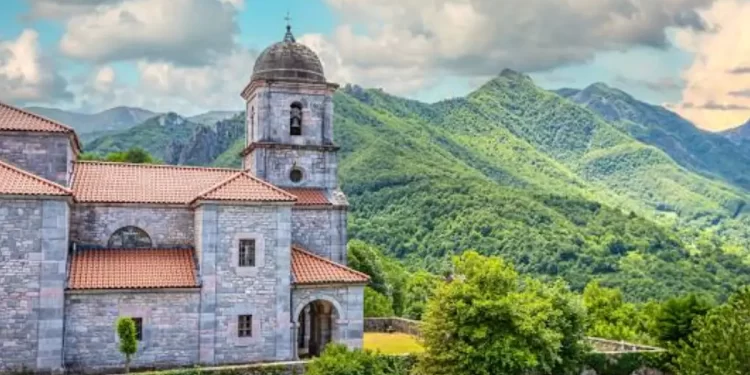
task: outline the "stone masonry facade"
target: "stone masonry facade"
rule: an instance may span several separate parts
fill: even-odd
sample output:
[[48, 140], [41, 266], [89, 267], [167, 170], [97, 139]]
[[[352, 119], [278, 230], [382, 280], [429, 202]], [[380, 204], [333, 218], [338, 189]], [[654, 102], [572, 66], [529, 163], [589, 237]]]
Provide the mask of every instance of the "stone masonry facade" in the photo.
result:
[[184, 366], [198, 363], [198, 332], [200, 297], [199, 290], [186, 291], [130, 292], [84, 292], [68, 294], [65, 303], [65, 359], [66, 367], [75, 372], [83, 372], [91, 368], [121, 367], [123, 358], [118, 349], [118, 342], [114, 326], [118, 317], [123, 316], [139, 317], [143, 319], [143, 331], [137, 354], [134, 356], [133, 367], [171, 367]]
[[22, 368], [60, 368], [62, 356], [64, 290], [66, 273], [69, 212], [67, 202], [51, 200], [0, 200], [0, 349], [0, 372]]
[[329, 209], [292, 209], [292, 239], [293, 243], [301, 246], [307, 250], [341, 264], [346, 264], [346, 210], [335, 208]]
[[[189, 168], [197, 180], [214, 186], [209, 190], [220, 197], [224, 184], [243, 183], [256, 186], [240, 192], [227, 190], [245, 198], [206, 198], [201, 190], [182, 201], [173, 197], [194, 193], [178, 183], [169, 190], [154, 182], [164, 169], [186, 171], [178, 167], [129, 165], [78, 161], [78, 138], [71, 128], [3, 104], [0, 109], [25, 122], [0, 124], [0, 172], [23, 182], [0, 189], [0, 373], [27, 369], [41, 373], [68, 371], [82, 373], [121, 370], [125, 360], [119, 351], [115, 325], [120, 316], [139, 318], [141, 337], [132, 365], [135, 369], [295, 360], [299, 357], [298, 348], [307, 339], [317, 349], [332, 341], [362, 347], [365, 275], [346, 270], [346, 227], [348, 203], [337, 182], [337, 148], [333, 142], [333, 94], [337, 86], [324, 80], [321, 64], [312, 51], [288, 38], [272, 47], [278, 52], [260, 55], [265, 67], [281, 66], [253, 78], [242, 94], [247, 106], [247, 140], [243, 170]], [[114, 285], [140, 271], [160, 274], [169, 268], [169, 279], [189, 280], [183, 284]], [[327, 203], [302, 204], [281, 189], [310, 188], [328, 199]], [[301, 59], [277, 54], [304, 54], [304, 67], [284, 65]], [[166, 262], [145, 264], [141, 250]], [[319, 69], [316, 80], [296, 79]], [[290, 131], [290, 123], [301, 126], [301, 134]], [[313, 341], [313, 325], [300, 322], [320, 322]], [[290, 172], [296, 169], [303, 175], [297, 182]], [[299, 261], [314, 265], [299, 272]], [[285, 197], [272, 199], [258, 189]], [[143, 199], [155, 190], [161, 198]], [[75, 273], [88, 267], [100, 273]], [[102, 170], [88, 180], [79, 176]], [[327, 269], [324, 277], [309, 271]], [[295, 243], [315, 255], [292, 247]], [[253, 262], [244, 258], [250, 250]]]
[[17, 166], [27, 171], [64, 186], [68, 186], [69, 180], [72, 173], [73, 151], [69, 137], [63, 134], [40, 134], [18, 133], [5, 133], [0, 139], [0, 159]]
[[107, 247], [110, 236], [118, 229], [128, 226], [134, 226], [144, 230], [148, 233], [154, 246], [159, 248], [180, 247], [192, 247], [194, 242], [194, 214], [191, 210], [184, 207], [119, 205], [109, 205], [105, 206], [97, 205], [76, 205], [72, 211], [71, 222], [71, 239], [79, 244], [100, 247]]

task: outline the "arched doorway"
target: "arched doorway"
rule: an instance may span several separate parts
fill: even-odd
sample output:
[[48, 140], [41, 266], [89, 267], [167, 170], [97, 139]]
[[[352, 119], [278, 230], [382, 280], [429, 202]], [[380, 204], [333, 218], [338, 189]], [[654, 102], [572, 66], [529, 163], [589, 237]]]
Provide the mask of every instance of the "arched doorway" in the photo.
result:
[[317, 300], [309, 303], [301, 310], [297, 318], [297, 348], [298, 358], [308, 358], [320, 355], [328, 343], [335, 342], [338, 338], [338, 327], [337, 322], [339, 317], [337, 309], [331, 302], [323, 300]]

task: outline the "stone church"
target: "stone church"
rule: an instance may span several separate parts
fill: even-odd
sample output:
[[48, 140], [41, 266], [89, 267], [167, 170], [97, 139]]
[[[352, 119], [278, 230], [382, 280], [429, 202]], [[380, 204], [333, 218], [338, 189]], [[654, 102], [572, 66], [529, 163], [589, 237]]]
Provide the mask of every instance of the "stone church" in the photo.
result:
[[88, 371], [122, 367], [123, 357], [118, 351], [115, 321], [125, 315], [135, 320], [139, 345], [133, 367], [164, 367], [202, 364], [209, 365], [288, 360], [319, 354], [326, 343], [336, 342], [360, 348], [363, 336], [363, 295], [368, 276], [346, 267], [347, 201], [337, 182], [337, 149], [333, 137], [333, 95], [338, 85], [326, 81], [320, 60], [309, 48], [296, 42], [289, 29], [283, 41], [270, 46], [259, 56], [250, 81], [240, 94], [246, 103], [246, 140], [242, 170], [194, 167], [114, 163], [76, 160], [82, 147], [73, 128], [0, 102], [0, 371], [22, 369]]

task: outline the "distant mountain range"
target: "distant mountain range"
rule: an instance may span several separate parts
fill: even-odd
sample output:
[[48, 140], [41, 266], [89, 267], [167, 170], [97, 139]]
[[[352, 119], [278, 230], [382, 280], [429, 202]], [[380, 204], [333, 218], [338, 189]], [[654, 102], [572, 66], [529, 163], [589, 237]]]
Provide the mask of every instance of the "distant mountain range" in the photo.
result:
[[139, 108], [125, 107], [117, 107], [93, 114], [86, 114], [45, 107], [28, 107], [27, 110], [74, 127], [79, 135], [85, 135], [90, 133], [118, 131], [125, 130], [140, 123], [158, 114], [151, 111]]
[[[723, 296], [738, 285], [750, 284], [750, 207], [749, 145], [728, 133], [718, 134], [701, 131], [671, 111], [639, 101], [626, 93], [597, 83], [582, 90], [566, 89], [551, 92], [540, 88], [527, 76], [508, 69], [467, 96], [430, 104], [396, 97], [383, 92], [349, 85], [335, 94], [335, 138], [340, 147], [339, 176], [351, 203], [350, 237], [373, 243], [416, 267], [439, 269], [447, 256], [469, 249], [506, 256], [522, 271], [546, 277], [563, 277], [576, 289], [595, 278], [624, 290], [629, 299], [665, 298], [680, 292], [697, 291]], [[101, 154], [139, 146], [168, 163], [238, 167], [245, 140], [244, 114], [231, 112], [186, 118], [174, 113], [158, 114], [140, 123], [100, 135], [84, 144], [85, 151]]]

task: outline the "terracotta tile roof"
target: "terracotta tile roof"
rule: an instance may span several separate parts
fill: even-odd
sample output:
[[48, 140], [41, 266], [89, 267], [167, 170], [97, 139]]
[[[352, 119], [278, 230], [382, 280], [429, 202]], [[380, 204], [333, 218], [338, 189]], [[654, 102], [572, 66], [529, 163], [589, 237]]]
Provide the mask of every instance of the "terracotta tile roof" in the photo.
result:
[[245, 172], [239, 172], [217, 184], [204, 192], [199, 194], [193, 201], [203, 200], [220, 201], [271, 202], [294, 202], [297, 198], [285, 191], [263, 181]]
[[297, 201], [296, 205], [301, 206], [310, 206], [327, 205], [331, 205], [331, 203], [326, 196], [325, 189], [307, 188], [284, 188], [284, 190], [293, 195], [297, 197]]
[[369, 282], [369, 276], [365, 274], [311, 253], [297, 246], [293, 246], [292, 251], [292, 269], [293, 283], [302, 285], [309, 284], [358, 283], [363, 284]]
[[76, 162], [72, 189], [79, 202], [98, 203], [145, 203], [186, 204], [192, 201], [197, 195], [236, 174], [238, 170], [211, 168], [189, 167], [97, 162]]
[[192, 249], [94, 249], [90, 250], [80, 250], [72, 256], [68, 289], [113, 289], [168, 288], [198, 287], [196, 280], [196, 269]]
[[73, 193], [66, 188], [53, 182], [27, 172], [12, 165], [0, 161], [0, 194], [5, 195], [22, 195], [45, 196], [69, 196]]
[[16, 107], [0, 102], [0, 130], [14, 131], [49, 132], [56, 133], [63, 133], [73, 135], [75, 146], [80, 150], [80, 143], [73, 128], [47, 118]]

